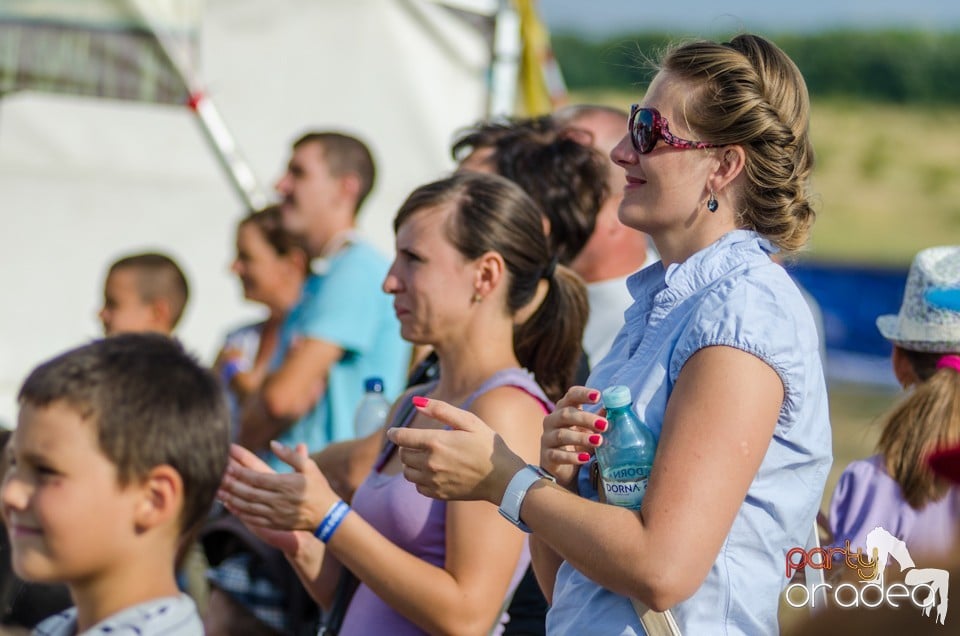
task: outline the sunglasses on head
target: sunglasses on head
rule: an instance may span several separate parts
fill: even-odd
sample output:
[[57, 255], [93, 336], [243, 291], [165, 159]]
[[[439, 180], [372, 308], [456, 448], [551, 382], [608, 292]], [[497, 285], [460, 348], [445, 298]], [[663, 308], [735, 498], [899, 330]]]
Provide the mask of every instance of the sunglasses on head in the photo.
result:
[[633, 147], [639, 154], [646, 154], [652, 151], [660, 138], [669, 145], [681, 149], [699, 149], [720, 147], [719, 145], [706, 142], [685, 140], [677, 137], [670, 133], [667, 120], [655, 108], [642, 108], [635, 103], [631, 108], [630, 116], [628, 122], [628, 129]]

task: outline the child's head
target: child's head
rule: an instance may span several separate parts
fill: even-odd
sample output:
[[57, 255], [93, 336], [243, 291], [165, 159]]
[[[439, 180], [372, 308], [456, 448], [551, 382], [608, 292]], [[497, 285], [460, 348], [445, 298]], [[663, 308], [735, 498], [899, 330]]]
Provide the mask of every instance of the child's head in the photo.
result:
[[145, 253], [127, 256], [113, 263], [108, 272], [104, 288], [104, 305], [99, 313], [106, 336], [120, 333], [157, 332], [169, 335], [180, 320], [188, 299], [188, 286], [186, 278], [177, 263], [168, 256], [157, 253]]
[[160, 537], [152, 545], [174, 550], [179, 539], [206, 518], [227, 463], [229, 416], [218, 381], [175, 341], [159, 334], [127, 334], [96, 341], [63, 354], [37, 367], [24, 382], [19, 394], [20, 416], [7, 451], [12, 464], [5, 477], [2, 490], [3, 515], [10, 532], [15, 569], [24, 579], [71, 582], [113, 566], [129, 567], [145, 536]]
[[894, 346], [892, 360], [894, 372], [900, 383], [910, 390], [903, 400], [888, 414], [878, 446], [886, 461], [887, 471], [900, 485], [906, 500], [915, 508], [942, 497], [947, 487], [937, 480], [925, 461], [927, 456], [936, 449], [960, 444], [960, 315], [958, 311], [931, 301], [939, 291], [960, 288], [960, 245], [925, 249], [916, 255], [909, 273], [899, 314], [881, 316], [876, 320], [879, 330]]

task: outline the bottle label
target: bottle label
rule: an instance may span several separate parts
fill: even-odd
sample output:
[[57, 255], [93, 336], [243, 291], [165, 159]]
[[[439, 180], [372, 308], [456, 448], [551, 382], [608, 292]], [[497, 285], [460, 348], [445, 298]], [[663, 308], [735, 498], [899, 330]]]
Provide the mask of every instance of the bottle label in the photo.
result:
[[633, 509], [639, 509], [647, 487], [650, 468], [643, 466], [623, 466], [613, 468], [604, 472], [603, 479], [603, 485], [605, 501], [610, 504]]

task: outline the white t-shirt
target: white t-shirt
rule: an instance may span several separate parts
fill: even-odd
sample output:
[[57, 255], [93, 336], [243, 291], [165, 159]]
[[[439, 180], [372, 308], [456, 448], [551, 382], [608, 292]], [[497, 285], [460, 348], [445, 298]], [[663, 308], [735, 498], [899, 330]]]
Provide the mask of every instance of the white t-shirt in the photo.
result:
[[[184, 594], [174, 597], [160, 598], [127, 608], [109, 617], [82, 633], [86, 635], [135, 636], [203, 636], [204, 632], [203, 625], [193, 600]], [[74, 607], [43, 620], [32, 632], [33, 636], [80, 636], [77, 631], [77, 611]]]
[[[627, 276], [615, 278], [586, 284], [590, 313], [584, 332], [582, 343], [592, 369], [609, 351], [616, 336], [624, 324], [624, 312], [634, 302], [626, 284]], [[651, 245], [647, 251], [647, 257], [640, 270], [659, 260], [659, 256]]]

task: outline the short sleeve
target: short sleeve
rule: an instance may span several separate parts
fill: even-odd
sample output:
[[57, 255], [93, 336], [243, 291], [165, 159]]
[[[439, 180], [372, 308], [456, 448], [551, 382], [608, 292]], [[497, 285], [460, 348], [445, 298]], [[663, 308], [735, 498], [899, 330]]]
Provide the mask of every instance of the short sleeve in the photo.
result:
[[864, 547], [866, 534], [879, 525], [895, 534], [902, 532], [899, 511], [904, 504], [900, 495], [899, 487], [880, 467], [880, 458], [876, 456], [869, 459], [851, 462], [841, 475], [832, 495], [829, 508], [829, 524], [835, 546], [843, 546], [848, 539], [853, 547]]
[[387, 268], [385, 260], [370, 247], [363, 245], [353, 245], [331, 263], [330, 269], [318, 283], [312, 301], [304, 307], [301, 324], [301, 337], [326, 341], [337, 345], [345, 351], [359, 354], [366, 353], [373, 346], [382, 327], [384, 312], [390, 311], [388, 298], [380, 287]]

